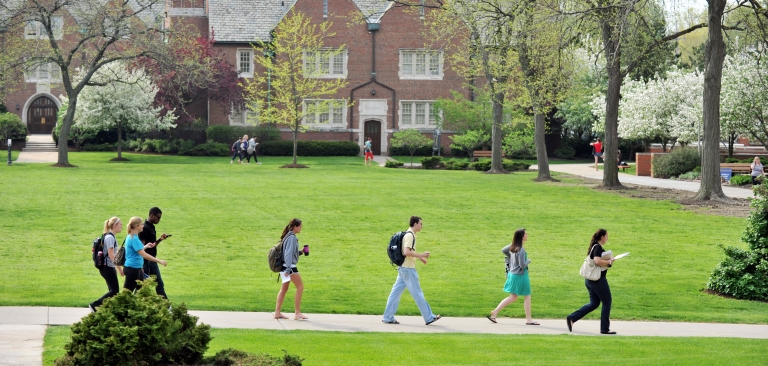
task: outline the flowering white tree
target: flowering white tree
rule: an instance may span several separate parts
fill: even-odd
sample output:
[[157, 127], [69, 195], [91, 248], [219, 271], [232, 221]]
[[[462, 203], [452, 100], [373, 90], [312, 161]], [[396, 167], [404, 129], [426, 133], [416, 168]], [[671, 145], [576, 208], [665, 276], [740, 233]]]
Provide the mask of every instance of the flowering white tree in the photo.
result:
[[724, 62], [721, 97], [721, 133], [723, 141], [728, 141], [729, 155], [732, 155], [733, 142], [739, 135], [746, 135], [759, 141], [765, 146], [768, 142], [768, 75], [768, 69], [764, 64], [765, 60], [760, 60], [757, 55], [743, 53], [735, 56], [727, 56]]
[[104, 85], [85, 87], [79, 97], [79, 104], [75, 114], [75, 125], [79, 127], [100, 130], [110, 130], [117, 129], [118, 135], [118, 156], [115, 160], [122, 160], [122, 137], [124, 129], [142, 132], [152, 129], [164, 130], [175, 127], [176, 117], [172, 111], [168, 111], [163, 115], [159, 114], [163, 107], [153, 107], [153, 102], [158, 89], [142, 69], [130, 70], [122, 63], [111, 63], [101, 68], [91, 78], [92, 83], [104, 82]]

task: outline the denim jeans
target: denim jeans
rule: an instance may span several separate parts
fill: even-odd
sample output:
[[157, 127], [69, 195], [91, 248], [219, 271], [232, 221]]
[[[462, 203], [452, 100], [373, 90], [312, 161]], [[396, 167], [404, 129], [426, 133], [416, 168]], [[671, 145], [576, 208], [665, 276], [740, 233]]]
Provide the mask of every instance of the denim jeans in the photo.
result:
[[612, 299], [610, 288], [607, 279], [603, 277], [596, 281], [585, 280], [585, 284], [590, 296], [590, 303], [583, 306], [578, 310], [569, 315], [571, 321], [576, 322], [597, 308], [602, 301], [601, 318], [601, 323], [600, 332], [606, 332], [610, 330], [610, 315]]
[[393, 286], [387, 302], [383, 317], [383, 321], [388, 322], [394, 321], [394, 316], [397, 310], [403, 291], [407, 288], [414, 300], [421, 313], [425, 323], [432, 321], [435, 317], [429, 305], [425, 299], [421, 289], [418, 275], [415, 268], [410, 268], [398, 267], [398, 275], [396, 281]]
[[143, 269], [145, 274], [149, 276], [155, 275], [157, 284], [156, 289], [156, 293], [162, 296], [167, 300], [167, 296], [164, 289], [164, 283], [161, 276], [158, 263], [145, 260]]
[[99, 269], [101, 275], [105, 280], [108, 287], [108, 292], [101, 297], [97, 300], [91, 303], [94, 308], [102, 305], [103, 301], [108, 298], [112, 297], [118, 294], [120, 290], [119, 283], [115, 267], [103, 267]]

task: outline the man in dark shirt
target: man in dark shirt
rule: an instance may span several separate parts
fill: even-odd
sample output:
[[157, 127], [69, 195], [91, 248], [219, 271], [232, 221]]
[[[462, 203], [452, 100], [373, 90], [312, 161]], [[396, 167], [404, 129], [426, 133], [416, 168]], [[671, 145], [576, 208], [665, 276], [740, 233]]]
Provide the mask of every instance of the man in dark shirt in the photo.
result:
[[[138, 234], [139, 238], [144, 244], [155, 243], [155, 246], [146, 249], [145, 252], [153, 257], [157, 257], [157, 246], [170, 235], [163, 233], [158, 239], [156, 232], [155, 225], [160, 222], [162, 215], [162, 211], [157, 207], [152, 207], [149, 212], [149, 215], [143, 226], [143, 231]], [[157, 263], [145, 260], [143, 268], [145, 274], [150, 275], [155, 275], [157, 283], [156, 293], [167, 299], [167, 296], [164, 289], [164, 283], [160, 274], [159, 267]]]

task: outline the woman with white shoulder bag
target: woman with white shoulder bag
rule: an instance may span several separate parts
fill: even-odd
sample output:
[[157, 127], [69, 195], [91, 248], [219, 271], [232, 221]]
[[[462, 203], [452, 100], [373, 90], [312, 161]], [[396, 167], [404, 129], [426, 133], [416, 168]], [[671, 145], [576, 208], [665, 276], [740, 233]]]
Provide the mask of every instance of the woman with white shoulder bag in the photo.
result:
[[590, 302], [566, 317], [568, 331], [572, 331], [573, 324], [591, 312], [599, 307], [602, 301], [601, 324], [600, 330], [601, 334], [616, 334], [616, 332], [610, 330], [610, 315], [612, 299], [610, 288], [606, 277], [607, 269], [611, 267], [614, 261], [614, 257], [606, 258], [601, 257], [605, 251], [603, 247], [608, 242], [608, 234], [606, 230], [601, 228], [594, 233], [590, 242], [587, 261], [591, 259], [595, 265], [599, 267], [600, 273], [599, 278], [594, 280], [587, 278], [591, 275], [585, 275], [585, 269], [582, 267], [582, 274], [585, 278], [585, 285], [588, 291], [590, 298]]

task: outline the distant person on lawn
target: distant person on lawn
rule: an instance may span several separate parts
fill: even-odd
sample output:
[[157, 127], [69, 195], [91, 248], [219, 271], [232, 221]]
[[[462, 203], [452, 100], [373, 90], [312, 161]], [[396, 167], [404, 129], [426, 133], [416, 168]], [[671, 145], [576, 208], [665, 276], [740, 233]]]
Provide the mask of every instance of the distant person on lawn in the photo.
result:
[[231, 148], [231, 150], [233, 153], [230, 163], [231, 164], [233, 163], [236, 157], [239, 159], [239, 163], [243, 162], [242, 161], [242, 157], [240, 154], [240, 147], [242, 142], [242, 138], [238, 138], [238, 140], [234, 142]]
[[409, 219], [410, 227], [403, 238], [402, 245], [402, 253], [405, 257], [405, 261], [398, 269], [398, 275], [387, 301], [386, 307], [383, 316], [382, 322], [390, 324], [400, 324], [394, 317], [397, 311], [402, 293], [407, 288], [414, 300], [421, 313], [426, 325], [430, 325], [441, 318], [441, 316], [433, 314], [431, 308], [427, 302], [422, 291], [415, 265], [415, 259], [418, 258], [423, 264], [427, 264], [427, 260], [430, 256], [430, 252], [419, 253], [415, 251], [416, 239], [416, 234], [421, 231], [423, 225], [421, 217], [413, 216]]
[[509, 263], [507, 277], [503, 290], [510, 294], [508, 298], [503, 299], [495, 309], [491, 311], [491, 315], [486, 317], [493, 323], [497, 323], [496, 318], [500, 311], [517, 300], [518, 296], [524, 296], [524, 309], [526, 317], [526, 325], [540, 325], [531, 319], [531, 288], [528, 273], [528, 265], [531, 261], [527, 258], [527, 253], [524, 248], [524, 244], [528, 237], [525, 229], [517, 229], [514, 234], [512, 243], [502, 248], [502, 252], [508, 259]]
[[116, 234], [122, 232], [123, 226], [122, 221], [117, 217], [113, 217], [104, 222], [103, 250], [107, 255], [105, 258], [106, 266], [99, 268], [100, 274], [105, 280], [108, 287], [108, 292], [95, 301], [89, 304], [89, 308], [93, 311], [96, 311], [96, 308], [102, 305], [103, 301], [117, 295], [120, 290], [119, 282], [117, 274], [119, 272], [120, 276], [124, 276], [123, 269], [119, 266], [115, 267], [114, 260], [117, 249], [117, 245]]
[[600, 138], [597, 138], [595, 142], [590, 143], [591, 146], [593, 146], [594, 150], [593, 154], [595, 159], [595, 171], [599, 170], [598, 167], [598, 159], [603, 157], [603, 153], [602, 152], [603, 146], [601, 142]]
[[125, 244], [125, 258], [124, 269], [125, 279], [123, 288], [135, 291], [138, 287], [137, 281], [143, 281], [145, 272], [143, 270], [144, 260], [150, 261], [154, 263], [159, 263], [166, 267], [167, 262], [156, 258], [146, 253], [145, 250], [149, 249], [154, 247], [155, 243], [143, 244], [138, 236], [143, 230], [142, 219], [139, 217], [132, 217], [129, 222], [128, 233]]
[[756, 156], [750, 166], [751, 168], [751, 180], [753, 185], [760, 184], [761, 181], [764, 174], [764, 168], [759, 157]]
[[[149, 212], [149, 216], [143, 225], [143, 230], [139, 233], [139, 238], [144, 245], [153, 244], [146, 249], [147, 254], [153, 257], [157, 257], [157, 250], [156, 246], [169, 237], [170, 236], [164, 233], [158, 239], [156, 232], [155, 225], [160, 223], [162, 212], [158, 207], [152, 207]], [[157, 264], [157, 262], [150, 260], [145, 260], [143, 266], [144, 273], [149, 276], [156, 276], [157, 287], [156, 288], [156, 293], [167, 299], [164, 287], [164, 283]]]
[[258, 144], [255, 137], [252, 138], [248, 140], [247, 157], [247, 162], [249, 165], [251, 157], [253, 157], [256, 164], [262, 164], [258, 162], [258, 161], [256, 153], [256, 147]]
[[369, 137], [365, 143], [364, 146], [365, 164], [366, 166], [370, 164], [373, 160], [372, 147], [372, 139]]
[[302, 313], [300, 309], [304, 285], [297, 265], [300, 254], [298, 239], [295, 235], [300, 233], [302, 229], [302, 221], [294, 217], [284, 229], [281, 235], [281, 240], [283, 244], [283, 267], [281, 273], [281, 279], [290, 278], [283, 283], [277, 296], [274, 319], [288, 319], [281, 312], [281, 308], [290, 283], [293, 283], [296, 288], [296, 293], [294, 301], [294, 308], [295, 312], [294, 317], [295, 320], [307, 320], [308, 318]]

